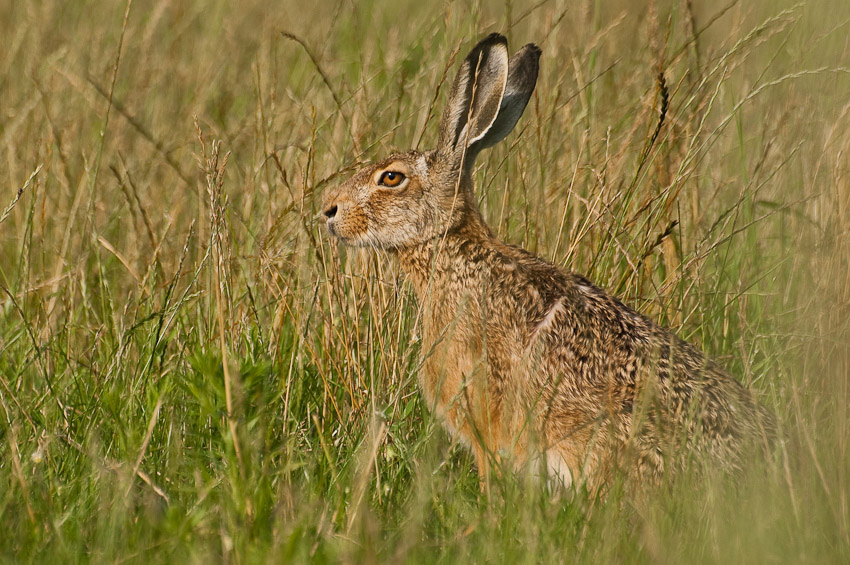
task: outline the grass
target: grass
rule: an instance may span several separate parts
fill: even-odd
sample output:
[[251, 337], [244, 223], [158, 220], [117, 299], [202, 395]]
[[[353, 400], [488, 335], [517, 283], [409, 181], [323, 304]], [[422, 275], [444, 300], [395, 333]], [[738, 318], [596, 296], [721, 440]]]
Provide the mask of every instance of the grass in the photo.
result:
[[[628, 2], [457, 3], [391, 2], [325, 3], [197, 2], [74, 3], [48, 1], [0, 3], [0, 113], [0, 207], [0, 517], [0, 557], [9, 562], [503, 561], [508, 562], [847, 562], [850, 558], [850, 278], [850, 137], [849, 10], [845, 3], [656, 2], [637, 10]], [[539, 86], [516, 132], [482, 158], [476, 179], [484, 215], [503, 238], [576, 270], [699, 345], [739, 376], [778, 417], [786, 439], [774, 460], [759, 461], [739, 477], [685, 476], [644, 497], [615, 484], [603, 499], [580, 492], [552, 494], [521, 476], [502, 476], [489, 497], [480, 494], [471, 458], [429, 417], [415, 389], [419, 359], [415, 299], [392, 257], [336, 247], [316, 219], [322, 191], [345, 177], [356, 164], [393, 148], [434, 143], [449, 56], [494, 29], [507, 32], [514, 48], [533, 40], [544, 48]], [[664, 89], [670, 104], [658, 127]]]

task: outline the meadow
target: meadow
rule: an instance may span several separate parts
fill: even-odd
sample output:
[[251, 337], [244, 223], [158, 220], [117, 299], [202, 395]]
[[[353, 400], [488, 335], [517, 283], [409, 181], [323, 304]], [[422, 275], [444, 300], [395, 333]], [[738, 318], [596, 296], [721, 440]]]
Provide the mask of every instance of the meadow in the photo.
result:
[[[850, 6], [844, 1], [664, 1], [414, 2], [409, 0], [229, 2], [0, 1], [0, 367], [0, 559], [5, 562], [387, 562], [846, 563], [850, 561]], [[739, 475], [687, 473], [639, 496], [618, 481], [601, 497], [580, 489], [553, 492], [527, 477], [504, 473], [482, 494], [471, 455], [451, 441], [418, 397], [419, 311], [411, 289], [390, 253], [338, 247], [319, 220], [321, 194], [365, 162], [399, 148], [432, 146], [449, 83], [466, 49], [492, 30], [508, 35], [512, 50], [533, 41], [543, 49], [537, 90], [514, 133], [479, 159], [476, 180], [482, 213], [499, 236], [580, 273], [711, 354], [777, 415], [783, 441]]]

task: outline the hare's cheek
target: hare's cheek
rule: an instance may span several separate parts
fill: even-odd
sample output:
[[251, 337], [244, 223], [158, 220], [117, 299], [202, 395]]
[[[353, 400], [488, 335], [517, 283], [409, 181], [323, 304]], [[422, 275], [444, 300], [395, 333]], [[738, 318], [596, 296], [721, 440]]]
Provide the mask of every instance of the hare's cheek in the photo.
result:
[[394, 194], [384, 190], [379, 190], [372, 193], [368, 200], [368, 207], [372, 216], [379, 221], [384, 221], [395, 213], [399, 206], [398, 199]]

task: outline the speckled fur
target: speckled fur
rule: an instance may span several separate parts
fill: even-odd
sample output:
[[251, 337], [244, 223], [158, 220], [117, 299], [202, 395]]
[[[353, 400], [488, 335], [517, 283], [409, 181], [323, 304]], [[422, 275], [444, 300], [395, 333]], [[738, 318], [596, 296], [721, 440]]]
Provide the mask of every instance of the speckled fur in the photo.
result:
[[[510, 70], [503, 68], [507, 50], [504, 38], [494, 34], [476, 45], [459, 72], [441, 126], [440, 144], [435, 151], [398, 153], [357, 173], [353, 178], [325, 195], [329, 231], [350, 245], [381, 247], [395, 252], [415, 291], [423, 310], [423, 365], [419, 380], [426, 402], [449, 431], [474, 451], [481, 476], [486, 478], [493, 460], [505, 460], [515, 468], [545, 469], [545, 474], [566, 484], [578, 481], [601, 487], [616, 467], [641, 480], [652, 480], [687, 463], [691, 454], [723, 467], [739, 467], [748, 446], [768, 443], [774, 434], [773, 418], [738, 382], [696, 348], [604, 292], [581, 275], [566, 272], [520, 248], [499, 241], [481, 217], [474, 198], [470, 164], [479, 150], [505, 137], [522, 112], [536, 81], [539, 50], [530, 44], [510, 59]], [[480, 95], [504, 97], [499, 117], [469, 109], [468, 80], [476, 70]], [[389, 170], [402, 172], [408, 180], [399, 188], [378, 186], [381, 172]], [[479, 146], [464, 146], [463, 135], [480, 138]], [[471, 116], [467, 133], [464, 112]]]

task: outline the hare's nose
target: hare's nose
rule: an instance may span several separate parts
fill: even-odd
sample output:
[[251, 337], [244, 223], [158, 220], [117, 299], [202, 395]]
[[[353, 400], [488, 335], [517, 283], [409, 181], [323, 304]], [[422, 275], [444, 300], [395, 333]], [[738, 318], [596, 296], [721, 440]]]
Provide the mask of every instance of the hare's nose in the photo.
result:
[[324, 216], [328, 219], [332, 218], [337, 214], [338, 208], [336, 204], [327, 205], [323, 211]]

